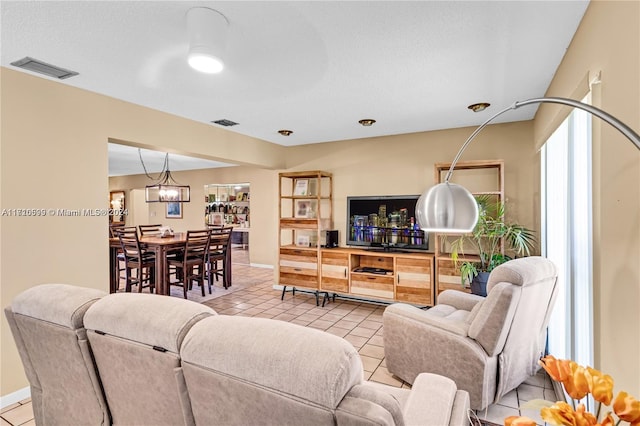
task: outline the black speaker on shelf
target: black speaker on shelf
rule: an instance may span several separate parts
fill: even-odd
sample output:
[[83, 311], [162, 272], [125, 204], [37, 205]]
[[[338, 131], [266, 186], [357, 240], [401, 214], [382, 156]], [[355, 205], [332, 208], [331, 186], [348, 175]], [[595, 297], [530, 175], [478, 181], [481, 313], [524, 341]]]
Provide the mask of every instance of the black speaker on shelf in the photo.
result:
[[339, 243], [338, 238], [338, 230], [326, 230], [325, 243], [325, 247], [328, 248], [333, 248], [338, 247]]

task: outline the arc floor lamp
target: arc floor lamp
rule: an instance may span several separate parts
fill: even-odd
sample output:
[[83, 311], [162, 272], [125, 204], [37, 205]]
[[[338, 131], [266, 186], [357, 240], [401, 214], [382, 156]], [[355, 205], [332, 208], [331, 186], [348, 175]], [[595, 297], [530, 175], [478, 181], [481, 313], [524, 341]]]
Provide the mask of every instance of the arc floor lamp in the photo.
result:
[[476, 201], [469, 191], [461, 185], [449, 182], [456, 165], [465, 149], [481, 130], [496, 118], [506, 112], [527, 105], [543, 103], [553, 103], [566, 105], [586, 111], [606, 122], [618, 130], [624, 135], [640, 150], [640, 136], [628, 126], [608, 113], [596, 107], [571, 99], [555, 97], [542, 97], [517, 102], [495, 114], [478, 127], [469, 137], [457, 153], [446, 176], [445, 181], [432, 187], [421, 195], [416, 205], [416, 217], [420, 228], [427, 232], [448, 233], [465, 233], [473, 231], [478, 219], [478, 206]]

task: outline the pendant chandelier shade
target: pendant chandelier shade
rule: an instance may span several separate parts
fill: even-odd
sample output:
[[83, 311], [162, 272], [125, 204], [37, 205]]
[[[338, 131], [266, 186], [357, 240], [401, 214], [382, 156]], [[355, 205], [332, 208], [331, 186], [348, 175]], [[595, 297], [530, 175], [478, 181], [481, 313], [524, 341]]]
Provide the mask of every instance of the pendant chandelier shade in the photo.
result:
[[169, 167], [169, 153], [165, 155], [164, 165], [162, 170], [157, 178], [150, 176], [146, 169], [140, 150], [138, 150], [141, 162], [146, 175], [149, 179], [156, 180], [157, 183], [145, 186], [145, 200], [147, 203], [160, 202], [190, 202], [190, 186], [186, 185], [181, 185], [176, 182], [171, 175]]
[[226, 41], [229, 23], [224, 15], [217, 11], [209, 8], [201, 7], [196, 7], [188, 10], [186, 15], [187, 27], [190, 43], [188, 55], [188, 62], [190, 66], [200, 72], [213, 74], [221, 72], [224, 67], [224, 55], [226, 48]]

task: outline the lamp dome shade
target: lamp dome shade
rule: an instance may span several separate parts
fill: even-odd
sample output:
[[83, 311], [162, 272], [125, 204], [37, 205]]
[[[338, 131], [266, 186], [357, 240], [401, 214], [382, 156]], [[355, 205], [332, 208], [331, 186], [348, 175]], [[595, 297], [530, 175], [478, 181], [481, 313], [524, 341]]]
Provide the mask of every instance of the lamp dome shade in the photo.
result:
[[228, 30], [228, 22], [225, 16], [215, 10], [203, 7], [196, 7], [188, 10], [186, 17], [190, 43], [188, 55], [188, 62], [191, 67], [201, 72], [208, 73], [218, 73], [222, 71], [224, 67], [224, 63], [223, 59], [226, 47], [226, 42]]
[[461, 185], [445, 182], [434, 186], [420, 196], [416, 205], [416, 217], [419, 227], [426, 232], [447, 233], [467, 233], [473, 230], [478, 220], [478, 205], [472, 194]]

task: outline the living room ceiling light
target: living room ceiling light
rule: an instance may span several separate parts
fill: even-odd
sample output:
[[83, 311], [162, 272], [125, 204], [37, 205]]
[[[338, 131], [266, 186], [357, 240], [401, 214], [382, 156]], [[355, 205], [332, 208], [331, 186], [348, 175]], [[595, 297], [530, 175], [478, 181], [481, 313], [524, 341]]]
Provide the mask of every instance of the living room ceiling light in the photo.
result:
[[166, 153], [163, 167], [158, 177], [154, 178], [148, 173], [142, 157], [141, 150], [138, 148], [139, 157], [143, 167], [145, 174], [149, 179], [156, 180], [156, 184], [145, 186], [145, 200], [147, 203], [158, 202], [190, 202], [190, 186], [186, 185], [179, 185], [172, 177], [169, 168], [169, 154]]
[[367, 127], [372, 126], [375, 122], [376, 124], [376, 120], [372, 119], [363, 119], [358, 121], [360, 125]]
[[188, 55], [188, 62], [191, 67], [198, 71], [211, 74], [220, 72], [224, 69], [224, 64], [223, 60], [229, 23], [225, 16], [216, 10], [204, 7], [195, 7], [188, 10], [186, 15], [187, 25], [190, 41], [190, 45]]
[[552, 103], [566, 105], [586, 111], [608, 123], [619, 131], [625, 136], [640, 150], [640, 135], [618, 119], [596, 107], [572, 99], [552, 97], [542, 97], [517, 102], [492, 116], [476, 129], [463, 144], [454, 159], [443, 182], [432, 187], [421, 195], [416, 205], [416, 218], [421, 229], [427, 232], [448, 233], [463, 233], [470, 232], [474, 229], [478, 219], [478, 205], [471, 193], [464, 187], [449, 182], [456, 165], [464, 150], [480, 131], [496, 118], [507, 111], [531, 104]]
[[479, 112], [483, 111], [490, 106], [490, 103], [483, 102], [481, 103], [477, 103], [469, 105], [470, 106], [466, 107], [474, 112]]
[[293, 131], [285, 129], [281, 129], [283, 130], [279, 130], [278, 133], [284, 136], [290, 136], [293, 132]]

